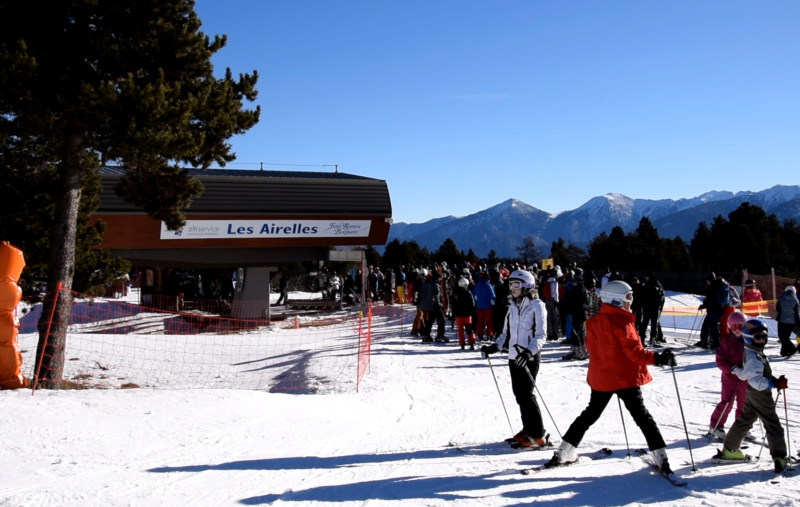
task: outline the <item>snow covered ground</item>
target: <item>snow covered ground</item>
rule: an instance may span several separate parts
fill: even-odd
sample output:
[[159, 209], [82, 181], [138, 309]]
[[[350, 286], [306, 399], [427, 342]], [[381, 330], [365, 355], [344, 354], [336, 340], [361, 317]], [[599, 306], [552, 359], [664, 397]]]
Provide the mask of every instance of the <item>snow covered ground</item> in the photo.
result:
[[[664, 331], [679, 360], [674, 377], [670, 369], [650, 367], [654, 381], [643, 388], [645, 399], [669, 445], [670, 463], [689, 485], [678, 489], [656, 474], [640, 458], [626, 456], [626, 441], [618, 407], [613, 401], [580, 446], [584, 456], [606, 446], [614, 451], [610, 458], [526, 476], [517, 469], [543, 464], [552, 452], [517, 452], [497, 443], [521, 427], [504, 362], [495, 354], [492, 363], [512, 423], [510, 429], [488, 363], [478, 352], [461, 351], [455, 343], [424, 345], [409, 336], [408, 318], [388, 322], [377, 319], [370, 366], [358, 392], [302, 395], [223, 389], [130, 389], [55, 391], [0, 391], [0, 506], [77, 505], [389, 505], [645, 505], [794, 505], [800, 491], [800, 472], [775, 483], [767, 448], [755, 464], [711, 466], [705, 461], [719, 446], [702, 436], [719, 395], [719, 373], [710, 352], [686, 346], [698, 337], [688, 328], [700, 319], [684, 318], [686, 329], [672, 329], [673, 319], [664, 318]], [[555, 422], [544, 412], [546, 426], [555, 442], [589, 401], [585, 363], [560, 361], [567, 347], [549, 342], [545, 349], [537, 387]], [[779, 358], [776, 338], [767, 345], [775, 373], [788, 376], [788, 418], [792, 454], [800, 449], [800, 393], [800, 361]], [[631, 450], [646, 446], [641, 433], [625, 411], [625, 426]], [[690, 453], [676, 391], [676, 382], [689, 434]], [[671, 299], [696, 309], [691, 295]], [[753, 445], [746, 452], [758, 455], [762, 447]], [[778, 412], [784, 422], [783, 400]]]

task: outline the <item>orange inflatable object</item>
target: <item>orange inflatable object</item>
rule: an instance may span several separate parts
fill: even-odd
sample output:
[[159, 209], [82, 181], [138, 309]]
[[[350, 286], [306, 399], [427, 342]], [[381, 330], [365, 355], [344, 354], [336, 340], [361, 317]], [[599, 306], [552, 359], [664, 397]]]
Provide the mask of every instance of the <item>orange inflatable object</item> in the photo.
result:
[[25, 265], [24, 257], [21, 251], [6, 242], [0, 242], [0, 389], [15, 389], [28, 386], [28, 381], [22, 374], [20, 370], [22, 359], [19, 347], [17, 342], [18, 324], [14, 311], [21, 298], [21, 290], [17, 284], [20, 275]]

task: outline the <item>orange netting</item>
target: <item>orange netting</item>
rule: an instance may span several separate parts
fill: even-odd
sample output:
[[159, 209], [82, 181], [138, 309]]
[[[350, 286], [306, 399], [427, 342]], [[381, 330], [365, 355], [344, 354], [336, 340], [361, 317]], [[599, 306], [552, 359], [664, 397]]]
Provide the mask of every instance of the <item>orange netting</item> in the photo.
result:
[[[369, 307], [366, 312], [335, 312], [328, 315], [298, 315], [278, 321], [233, 319], [200, 312], [180, 312], [151, 308], [130, 302], [89, 297], [66, 290], [61, 295], [74, 298], [68, 326], [62, 385], [73, 388], [115, 388], [138, 387], [177, 389], [186, 388], [218, 388], [261, 389], [273, 392], [305, 393], [355, 391], [368, 366], [372, 335], [371, 327], [376, 320], [382, 326], [405, 313], [379, 309], [376, 316]], [[37, 330], [43, 306], [23, 301], [17, 309], [20, 319], [19, 341], [25, 365], [33, 369], [39, 336]]]

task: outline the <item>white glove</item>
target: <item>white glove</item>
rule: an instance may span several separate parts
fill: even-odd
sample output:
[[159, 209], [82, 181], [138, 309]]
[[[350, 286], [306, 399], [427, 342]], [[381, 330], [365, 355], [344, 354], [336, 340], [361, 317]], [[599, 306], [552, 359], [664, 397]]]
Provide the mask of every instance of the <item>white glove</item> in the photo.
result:
[[743, 369], [739, 366], [735, 366], [731, 369], [731, 373], [735, 375], [741, 380], [745, 380], [747, 379]]

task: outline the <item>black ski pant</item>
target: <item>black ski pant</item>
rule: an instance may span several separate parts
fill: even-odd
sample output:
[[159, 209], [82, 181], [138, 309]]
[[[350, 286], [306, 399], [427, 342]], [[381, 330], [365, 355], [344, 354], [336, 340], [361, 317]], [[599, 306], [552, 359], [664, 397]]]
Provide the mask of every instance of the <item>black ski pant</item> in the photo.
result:
[[578, 448], [586, 432], [600, 417], [614, 394], [622, 401], [643, 434], [651, 451], [666, 447], [665, 443], [659, 429], [651, 415], [645, 406], [640, 387], [634, 387], [611, 392], [604, 392], [592, 390], [589, 404], [571, 425], [564, 435], [563, 440]]
[[778, 336], [781, 346], [780, 355], [786, 357], [794, 354], [797, 352], [797, 348], [791, 341], [791, 335], [794, 329], [795, 325], [791, 323], [781, 323], [779, 322], [777, 326]]
[[[639, 330], [639, 335], [641, 339], [643, 346], [648, 346], [653, 347], [658, 339], [658, 334], [660, 311], [656, 308], [645, 308], [643, 311], [641, 326]], [[648, 343], [647, 336], [648, 324], [650, 327], [650, 338]]]
[[442, 307], [437, 304], [433, 309], [427, 312], [427, 316], [425, 324], [425, 336], [430, 337], [433, 325], [435, 319], [437, 326], [437, 338], [443, 338], [445, 334], [445, 319]]
[[535, 387], [535, 382], [538, 372], [541, 359], [541, 352], [538, 352], [525, 368], [517, 366], [514, 361], [509, 361], [510, 374], [513, 393], [519, 406], [523, 425], [523, 429], [528, 436], [535, 438], [542, 438], [545, 434], [541, 413], [534, 391]]
[[713, 350], [714, 350], [719, 346], [720, 336], [719, 323], [722, 315], [721, 311], [708, 311], [702, 323], [700, 333], [700, 341], [702, 345]]

